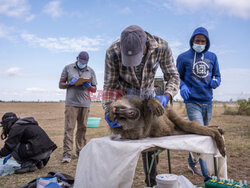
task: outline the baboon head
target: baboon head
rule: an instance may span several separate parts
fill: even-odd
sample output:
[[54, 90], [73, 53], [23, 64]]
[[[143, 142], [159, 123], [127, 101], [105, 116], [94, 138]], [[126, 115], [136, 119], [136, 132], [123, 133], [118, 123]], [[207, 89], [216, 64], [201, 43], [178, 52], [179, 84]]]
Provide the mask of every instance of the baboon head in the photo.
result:
[[142, 110], [140, 110], [142, 107], [142, 102], [138, 103], [139, 102], [132, 102], [130, 101], [134, 99], [129, 99], [123, 98], [122, 100], [118, 100], [114, 102], [110, 105], [110, 114], [109, 118], [111, 122], [112, 121], [117, 120], [117, 124], [121, 126], [123, 130], [131, 130], [140, 127], [145, 126], [143, 125], [144, 121], [142, 117]]

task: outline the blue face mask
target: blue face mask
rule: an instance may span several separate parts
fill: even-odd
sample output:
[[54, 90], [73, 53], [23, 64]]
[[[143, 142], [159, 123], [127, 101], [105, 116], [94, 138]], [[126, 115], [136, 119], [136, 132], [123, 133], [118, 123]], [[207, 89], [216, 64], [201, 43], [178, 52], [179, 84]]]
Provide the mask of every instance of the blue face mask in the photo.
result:
[[78, 61], [77, 60], [77, 65], [79, 69], [82, 69], [86, 67], [88, 65], [86, 64], [82, 64]]
[[194, 43], [192, 47], [197, 53], [201, 53], [203, 50], [204, 52], [204, 50], [206, 46], [207, 45], [202, 45], [196, 44]]

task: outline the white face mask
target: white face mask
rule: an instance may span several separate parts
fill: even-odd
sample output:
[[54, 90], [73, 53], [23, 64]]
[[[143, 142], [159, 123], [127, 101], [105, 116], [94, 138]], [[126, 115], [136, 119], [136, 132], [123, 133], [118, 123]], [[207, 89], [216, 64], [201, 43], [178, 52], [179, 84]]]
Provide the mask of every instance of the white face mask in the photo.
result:
[[81, 69], [85, 68], [87, 65], [88, 64], [81, 64], [78, 60], [77, 62], [77, 66]]
[[194, 43], [192, 47], [197, 53], [201, 53], [203, 50], [204, 52], [204, 50], [206, 46], [207, 45], [202, 45], [196, 44]]

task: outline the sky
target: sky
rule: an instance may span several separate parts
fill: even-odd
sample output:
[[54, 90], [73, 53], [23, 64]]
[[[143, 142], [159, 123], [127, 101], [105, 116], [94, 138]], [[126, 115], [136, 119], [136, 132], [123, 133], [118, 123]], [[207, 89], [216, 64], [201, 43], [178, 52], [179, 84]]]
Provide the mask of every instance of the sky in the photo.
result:
[[[77, 55], [82, 51], [87, 51], [90, 57], [88, 65], [94, 69], [98, 81], [97, 89], [102, 91], [103, 87], [105, 53], [112, 42], [119, 38], [122, 31], [129, 25], [139, 25], [146, 31], [167, 41], [172, 50], [175, 61], [179, 54], [189, 49], [189, 40], [194, 29], [201, 26], [205, 27], [209, 33], [211, 45], [209, 50], [217, 55], [222, 78], [221, 86], [214, 91], [214, 100], [224, 101], [250, 98], [250, 0], [131, 0], [35, 0], [0, 0], [0, 100], [7, 101], [55, 101], [64, 100], [66, 91], [59, 89], [58, 85], [63, 68], [67, 65], [75, 62]], [[181, 99], [180, 94], [176, 94], [175, 99]], [[157, 76], [161, 76], [162, 72], [158, 69]]]

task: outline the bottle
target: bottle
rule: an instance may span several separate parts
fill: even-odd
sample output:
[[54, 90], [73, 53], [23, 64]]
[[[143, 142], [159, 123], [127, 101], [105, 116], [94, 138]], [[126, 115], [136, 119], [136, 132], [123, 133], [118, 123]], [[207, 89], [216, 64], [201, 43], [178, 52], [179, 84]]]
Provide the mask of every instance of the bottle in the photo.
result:
[[247, 180], [244, 180], [244, 185], [247, 185]]

